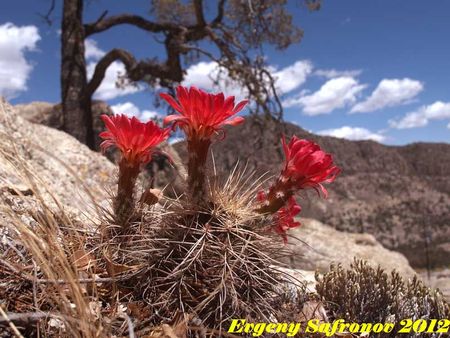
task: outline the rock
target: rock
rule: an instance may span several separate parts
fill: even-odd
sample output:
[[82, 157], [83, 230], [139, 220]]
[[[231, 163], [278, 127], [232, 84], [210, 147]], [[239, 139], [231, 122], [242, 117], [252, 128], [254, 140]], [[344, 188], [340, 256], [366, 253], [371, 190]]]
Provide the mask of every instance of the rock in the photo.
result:
[[[21, 104], [14, 106], [16, 113], [25, 119], [31, 122], [45, 125], [57, 129], [61, 130], [63, 126], [62, 105], [60, 104], [54, 104], [46, 102], [33, 102], [26, 104]], [[98, 136], [100, 132], [104, 130], [104, 125], [100, 118], [102, 114], [112, 115], [113, 112], [106, 102], [93, 100], [91, 108], [93, 116], [93, 126], [95, 137], [95, 141], [96, 149], [98, 149], [101, 142], [101, 140]]]
[[444, 295], [448, 302], [450, 302], [450, 268], [443, 268], [445, 269], [430, 271], [429, 275], [427, 271], [420, 271], [419, 274], [426, 284], [431, 287], [439, 289]]
[[162, 154], [155, 154], [153, 157], [151, 162], [146, 165], [145, 170], [145, 176], [146, 180], [152, 182], [152, 186], [160, 189], [164, 189], [164, 195], [173, 198], [177, 198], [177, 196], [181, 196], [185, 191], [186, 184], [185, 183], [187, 175], [185, 167], [178, 154], [171, 145], [164, 141], [159, 147]]
[[310, 219], [300, 219], [302, 226], [291, 230], [288, 243], [288, 247], [292, 252], [286, 261], [290, 268], [313, 271], [317, 270], [321, 273], [326, 272], [332, 262], [342, 263], [344, 267], [349, 267], [355, 257], [366, 260], [373, 266], [379, 265], [387, 271], [396, 270], [404, 277], [408, 278], [414, 276], [415, 272], [410, 266], [407, 259], [400, 253], [386, 249], [371, 234], [356, 234], [341, 232], [316, 220]]
[[[281, 267], [280, 270], [286, 273], [291, 276], [296, 280], [301, 281], [302, 285], [306, 287], [306, 291], [313, 293], [315, 292], [315, 282], [316, 284], [315, 275], [316, 271], [308, 270], [304, 270], [296, 268], [291, 268]], [[289, 284], [288, 286], [292, 294], [297, 291], [297, 287], [294, 282]]]
[[[26, 111], [27, 116], [46, 116], [44, 112], [46, 105], [39, 104], [35, 105], [37, 112], [33, 112], [31, 104], [25, 110], [23, 104], [20, 113], [4, 101], [0, 101], [0, 189], [2, 196], [8, 200], [17, 207], [37, 200], [36, 191], [44, 197], [45, 201], [51, 205], [55, 205], [54, 196], [66, 210], [72, 211], [80, 217], [91, 216], [95, 214], [93, 207], [97, 204], [107, 205], [108, 197], [107, 190], [111, 191], [114, 183], [116, 172], [115, 166], [102, 155], [92, 151], [72, 137], [63, 132], [43, 125], [31, 123], [20, 116]], [[33, 175], [32, 179], [27, 179], [27, 175]]]
[[53, 103], [36, 101], [26, 104], [19, 104], [14, 106], [15, 112], [23, 118], [31, 122], [41, 124], [42, 124], [59, 129], [62, 125], [61, 116], [55, 116], [54, 111], [55, 104]]

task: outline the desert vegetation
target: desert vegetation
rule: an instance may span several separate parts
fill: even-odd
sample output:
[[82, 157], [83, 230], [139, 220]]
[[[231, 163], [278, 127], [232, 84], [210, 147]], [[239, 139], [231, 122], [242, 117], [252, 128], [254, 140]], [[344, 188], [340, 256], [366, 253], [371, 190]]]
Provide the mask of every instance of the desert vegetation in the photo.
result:
[[[223, 183], [209, 165], [209, 146], [223, 136], [223, 126], [244, 123], [244, 118], [235, 115], [245, 107], [247, 100], [235, 105], [234, 97], [226, 97], [222, 94], [209, 94], [194, 87], [188, 88], [179, 86], [177, 90], [177, 98], [162, 94], [178, 113], [167, 117], [165, 123], [181, 129], [186, 135], [189, 152], [185, 193], [176, 199], [165, 198], [162, 191], [150, 189], [137, 196], [136, 182], [144, 164], [150, 160], [157, 146], [169, 136], [170, 128], [161, 128], [152, 121], [145, 123], [122, 115], [102, 117], [107, 130], [100, 135], [103, 139], [102, 148], [116, 147], [120, 152], [117, 189], [112, 196], [111, 210], [104, 208], [99, 216], [99, 224], [76, 222], [62, 210], [55, 211], [41, 201], [32, 225], [24, 224], [15, 212], [10, 213], [15, 221], [9, 226], [10, 246], [4, 256], [4, 271], [6, 310], [15, 314], [11, 317], [4, 313], [4, 320], [16, 334], [21, 334], [16, 324], [22, 321], [28, 334], [43, 334], [92, 337], [99, 335], [131, 335], [137, 332], [151, 336], [164, 320], [185, 331], [179, 335], [185, 336], [199, 330], [211, 336], [220, 336], [225, 332], [230, 319], [240, 317], [267, 322], [283, 315], [281, 309], [288, 302], [283, 285], [300, 284], [280, 268], [277, 258], [284, 254], [283, 242], [288, 240], [287, 229], [301, 225], [293, 218], [301, 211], [293, 195], [302, 190], [312, 188], [326, 195], [326, 190], [321, 183], [333, 182], [339, 171], [329, 156], [314, 143], [293, 137], [288, 144], [283, 138], [282, 145], [286, 156], [283, 171], [273, 180], [234, 170]], [[21, 303], [9, 295], [11, 289], [20, 290]], [[30, 182], [36, 185], [32, 173], [24, 168]]]
[[[427, 287], [416, 277], [406, 281], [396, 272], [392, 271], [390, 275], [380, 268], [374, 268], [363, 261], [355, 259], [350, 268], [346, 269], [339, 265], [332, 265], [329, 272], [322, 276], [316, 275], [317, 282], [316, 289], [321, 298], [326, 301], [328, 313], [333, 319], [345, 318], [348, 322], [367, 323], [383, 323], [390, 322], [395, 323], [395, 329], [389, 333], [381, 333], [378, 337], [397, 337], [402, 326], [401, 323], [406, 319], [413, 321], [420, 319], [448, 318], [450, 314], [450, 308], [440, 293]], [[441, 337], [443, 333], [429, 332], [411, 333], [402, 335], [414, 337]]]

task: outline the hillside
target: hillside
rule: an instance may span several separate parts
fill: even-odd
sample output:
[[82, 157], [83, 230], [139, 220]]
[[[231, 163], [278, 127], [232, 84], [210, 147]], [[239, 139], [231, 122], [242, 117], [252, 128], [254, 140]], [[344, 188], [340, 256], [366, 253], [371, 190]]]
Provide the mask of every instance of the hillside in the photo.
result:
[[[332, 153], [337, 164], [343, 169], [338, 179], [329, 187], [330, 195], [329, 199], [319, 201], [315, 198], [311, 204], [306, 195], [299, 198], [303, 207], [302, 216], [315, 218], [340, 230], [361, 233], [371, 233], [387, 248], [397, 250], [405, 254], [413, 267], [427, 267], [427, 249], [430, 264], [432, 268], [449, 265], [450, 261], [450, 144], [440, 144], [420, 143], [399, 147], [387, 146], [371, 141], [350, 141], [342, 139], [314, 135], [293, 124], [285, 123], [283, 127], [285, 134], [313, 140], [318, 143], [328, 152]], [[283, 162], [283, 155], [280, 142], [272, 136], [281, 132], [272, 121], [262, 125], [259, 120], [250, 117], [243, 125], [228, 129], [226, 140], [216, 143], [214, 150], [216, 167], [226, 172], [235, 165], [235, 159], [239, 158], [242, 163], [247, 162], [249, 172], [255, 170], [260, 174], [267, 171], [276, 175]], [[186, 153], [183, 144], [177, 144], [176, 148], [182, 156]]]

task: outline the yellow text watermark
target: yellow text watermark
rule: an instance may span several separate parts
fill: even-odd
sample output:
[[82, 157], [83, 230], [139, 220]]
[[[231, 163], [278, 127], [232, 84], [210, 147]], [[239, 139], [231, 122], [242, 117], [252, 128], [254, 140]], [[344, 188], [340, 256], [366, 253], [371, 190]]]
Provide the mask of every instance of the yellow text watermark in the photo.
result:
[[405, 333], [445, 333], [449, 332], [450, 326], [450, 319], [431, 319], [427, 320], [423, 319], [414, 320], [410, 319], [405, 319], [396, 324], [391, 322], [383, 323], [363, 323], [347, 322], [343, 319], [339, 319], [332, 322], [322, 322], [317, 319], [312, 319], [305, 323], [288, 322], [268, 323], [262, 322], [254, 323], [248, 322], [244, 319], [233, 319], [228, 330], [229, 333], [246, 334], [250, 334], [254, 337], [259, 337], [265, 334], [283, 333], [288, 337], [292, 337], [300, 333], [321, 333], [330, 338], [337, 333], [389, 333], [395, 331], [400, 334]]

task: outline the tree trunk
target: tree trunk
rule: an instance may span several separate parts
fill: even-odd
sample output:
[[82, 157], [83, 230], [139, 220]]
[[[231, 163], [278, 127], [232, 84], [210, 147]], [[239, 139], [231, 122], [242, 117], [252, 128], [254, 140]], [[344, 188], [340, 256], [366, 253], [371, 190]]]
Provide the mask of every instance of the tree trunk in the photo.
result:
[[87, 145], [92, 149], [95, 147], [94, 141], [93, 122], [91, 108], [91, 97], [87, 93], [87, 79], [84, 41], [85, 37], [83, 22], [83, 0], [64, 0], [63, 8], [61, 42], [61, 90], [63, 118], [63, 130], [73, 136], [81, 142]]

